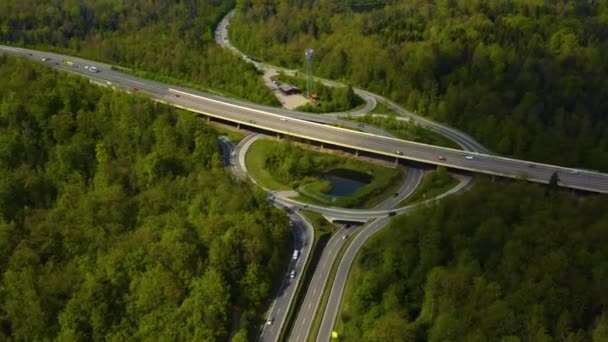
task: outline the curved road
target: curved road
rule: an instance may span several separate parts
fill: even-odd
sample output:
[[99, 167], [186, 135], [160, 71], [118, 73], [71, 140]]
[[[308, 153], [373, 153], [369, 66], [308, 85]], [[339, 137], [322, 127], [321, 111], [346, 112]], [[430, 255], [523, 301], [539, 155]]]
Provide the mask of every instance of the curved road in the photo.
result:
[[[377, 102], [381, 102], [400, 115], [411, 119], [422, 126], [443, 135], [452, 140], [464, 149], [472, 151], [490, 154], [489, 150], [470, 136], [463, 132], [453, 128], [446, 126], [410, 112], [391, 101], [379, 95], [357, 88], [353, 88], [354, 92], [366, 101], [366, 105], [364, 108], [346, 113], [327, 113], [323, 115], [337, 118], [342, 115], [360, 116], [365, 114], [372, 110], [376, 106]], [[231, 44], [228, 35], [228, 27], [235, 14], [233, 9], [221, 20], [216, 29], [215, 33], [216, 41], [218, 44], [228, 48], [240, 56], [247, 61], [254, 64], [260, 70], [271, 69], [279, 72], [283, 72], [290, 75], [294, 75], [296, 71], [270, 65], [250, 58]], [[347, 85], [334, 81], [314, 76], [314, 79], [328, 86], [337, 87], [343, 87]]]
[[[277, 341], [285, 322], [296, 291], [301, 281], [303, 272], [302, 271], [309, 260], [312, 242], [314, 239], [314, 229], [308, 220], [297, 211], [290, 210], [279, 202], [273, 202], [274, 206], [287, 211], [291, 221], [292, 232], [294, 239], [294, 249], [299, 250], [299, 256], [296, 260], [290, 259], [287, 271], [275, 296], [264, 322], [271, 322], [271, 324], [264, 324], [258, 337], [258, 341]], [[247, 167], [244, 163], [244, 153], [239, 152], [244, 144], [249, 146], [255, 135], [250, 135], [246, 137], [236, 146], [226, 138], [221, 135], [220, 142], [225, 167], [231, 167], [235, 175], [244, 180], [248, 179]], [[296, 270], [295, 278], [291, 279], [289, 275], [292, 270]]]
[[[343, 293], [348, 277], [350, 269], [358, 252], [366, 241], [390, 222], [390, 218], [385, 217], [376, 219], [360, 232], [356, 236], [348, 247], [339, 264], [323, 316], [316, 341], [330, 341], [333, 328], [340, 308]], [[467, 178], [454, 188], [449, 191], [434, 198], [433, 201], [449, 195], [458, 193], [466, 190], [471, 183], [471, 178]], [[424, 202], [405, 207], [405, 212], [409, 212], [420, 205], [424, 205]]]
[[[332, 236], [322, 253], [317, 266], [295, 320], [290, 336], [289, 341], [306, 341], [323, 292], [329, 281], [331, 268], [340, 250], [346, 241], [343, 237], [360, 232], [357, 236], [365, 236], [372, 226], [358, 228], [352, 231], [348, 230], [341, 230]], [[329, 208], [313, 205], [307, 205], [307, 210], [316, 211], [327, 217], [337, 218], [347, 221], [356, 221], [367, 222], [370, 218], [381, 217], [382, 223], [388, 216], [389, 209], [411, 194], [420, 182], [423, 174], [421, 170], [409, 168], [406, 179], [399, 190], [399, 195], [390, 197], [379, 205], [378, 208], [388, 208], [384, 210], [376, 210]], [[236, 147], [233, 153], [235, 173], [242, 177], [248, 177], [245, 159], [248, 148], [257, 140], [262, 137], [258, 135], [250, 135], [241, 141]], [[275, 201], [295, 209], [304, 207], [304, 203], [279, 196], [281, 192], [272, 192], [275, 197]], [[393, 210], [397, 212], [406, 212], [411, 210], [412, 206]], [[468, 180], [454, 190], [458, 190], [464, 185], [468, 184]], [[278, 335], [273, 339], [264, 341], [275, 341]], [[254, 183], [256, 181], [250, 178]]]

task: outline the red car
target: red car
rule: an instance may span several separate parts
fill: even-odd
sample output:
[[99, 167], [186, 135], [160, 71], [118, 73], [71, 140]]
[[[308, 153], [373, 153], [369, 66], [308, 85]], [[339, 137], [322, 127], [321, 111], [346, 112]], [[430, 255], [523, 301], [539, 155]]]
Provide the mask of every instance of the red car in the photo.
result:
[[440, 156], [437, 157], [439, 160], [444, 161], [446, 160], [446, 157], [440, 155]]

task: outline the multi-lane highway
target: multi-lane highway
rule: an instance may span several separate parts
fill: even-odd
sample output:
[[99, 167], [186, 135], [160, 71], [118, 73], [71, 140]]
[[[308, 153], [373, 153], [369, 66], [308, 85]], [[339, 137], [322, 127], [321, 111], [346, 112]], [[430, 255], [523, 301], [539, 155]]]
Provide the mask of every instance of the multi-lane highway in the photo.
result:
[[[107, 65], [60, 55], [13, 48], [0, 47], [1, 50], [40, 60], [43, 56], [51, 59], [47, 63], [55, 67], [87, 75], [89, 78], [103, 82], [111, 81], [112, 85], [149, 94], [154, 99], [181, 108], [230, 121], [256, 127], [286, 135], [297, 137], [392, 157], [396, 158], [412, 160], [493, 175], [515, 178], [525, 178], [533, 182], [547, 183], [553, 173], [557, 172], [562, 186], [604, 193], [608, 192], [608, 174], [583, 170], [574, 170], [557, 166], [478, 153], [465, 153], [459, 150], [417, 143], [330, 126], [286, 116], [274, 114], [269, 111], [252, 108], [243, 104], [236, 104], [214, 96], [124, 74], [110, 69]], [[76, 68], [57, 63], [63, 59], [69, 59], [81, 65], [94, 65], [100, 69], [100, 73], [92, 73], [81, 67]]]
[[[547, 183], [553, 173], [557, 172], [562, 186], [604, 193], [608, 192], [608, 175], [603, 173], [572, 169], [478, 153], [465, 153], [459, 150], [417, 143], [334, 127], [291, 117], [275, 114], [268, 111], [230, 102], [218, 97], [128, 75], [112, 70], [106, 65], [66, 56], [12, 48], [0, 47], [3, 50], [36, 59], [46, 56], [51, 59], [47, 63], [55, 67], [87, 75], [89, 78], [103, 82], [111, 81], [112, 85], [149, 94], [152, 98], [181, 108], [211, 116], [287, 135], [350, 148], [393, 157], [412, 160], [482, 173], [513, 178], [525, 178], [531, 181]], [[94, 65], [100, 69], [100, 73], [92, 73], [82, 68], [74, 68], [61, 64], [52, 64], [63, 59], [73, 60], [80, 65]]]

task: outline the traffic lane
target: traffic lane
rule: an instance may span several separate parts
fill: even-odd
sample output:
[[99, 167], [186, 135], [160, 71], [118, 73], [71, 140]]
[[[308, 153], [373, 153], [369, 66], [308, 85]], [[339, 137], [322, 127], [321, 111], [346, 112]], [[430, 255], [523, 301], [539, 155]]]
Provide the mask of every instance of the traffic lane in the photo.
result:
[[[197, 99], [185, 99], [181, 101], [187, 101], [188, 105], [201, 111], [245, 122], [252, 120], [251, 124], [263, 125], [271, 129], [281, 130], [289, 134], [310, 138], [324, 139], [337, 144], [356, 146], [364, 142], [360, 149], [393, 154], [390, 152], [399, 150], [400, 156], [395, 153], [394, 157], [407, 159], [409, 157], [436, 164], [442, 164], [448, 167], [457, 167], [477, 172], [482, 171], [510, 176], [516, 178], [526, 174], [530, 179], [548, 183], [550, 175], [557, 170], [555, 166], [547, 167], [541, 164], [532, 168], [528, 166], [530, 162], [507, 159], [495, 156], [478, 154], [471, 160], [464, 158], [463, 151], [439, 148], [433, 146], [415, 144], [388, 138], [362, 134], [358, 132], [346, 130], [336, 130], [335, 128], [296, 119], [282, 119], [276, 116], [262, 115], [256, 111], [252, 112], [245, 110], [236, 111], [232, 108], [227, 108], [223, 104], [211, 103]], [[584, 186], [584, 181], [587, 181], [600, 190], [608, 191], [608, 177], [600, 174], [596, 181], [591, 177], [579, 175], [583, 177], [576, 178], [567, 176], [562, 179], [562, 184]], [[438, 161], [438, 155], [444, 156], [446, 161]], [[299, 126], [293, 125], [295, 120]]]
[[306, 341], [318, 306], [320, 302], [321, 296], [328, 279], [330, 270], [338, 252], [345, 241], [342, 237], [349, 233], [345, 230], [341, 230], [333, 236], [325, 247], [316, 268], [312, 279], [293, 326], [290, 336], [289, 341]]
[[[291, 213], [290, 219], [293, 223], [292, 230], [294, 238], [295, 249], [300, 250], [300, 255], [295, 262], [291, 259], [287, 272], [267, 318], [273, 320], [271, 325], [265, 324], [260, 337], [260, 341], [278, 341], [281, 329], [284, 324], [297, 287], [302, 278], [301, 272], [309, 255], [309, 248], [311, 237], [311, 227], [308, 227], [308, 223], [297, 213]], [[296, 269], [296, 276], [292, 279], [288, 277], [292, 269]]]
[[406, 198], [410, 196], [417, 187], [421, 180], [423, 175], [423, 171], [417, 168], [409, 167], [407, 170], [406, 178], [402, 185], [393, 196], [391, 196], [377, 206], [376, 209], [389, 209], [393, 207], [402, 201]]
[[[529, 179], [544, 182], [548, 182], [549, 177], [555, 170], [555, 168], [564, 169], [554, 166], [550, 166], [547, 171], [540, 171], [543, 167], [537, 167], [536, 170], [526, 169], [520, 165], [517, 169], [513, 165], [515, 161], [511, 160], [506, 167], [495, 161], [494, 163], [496, 167], [488, 168], [489, 163], [483, 164], [483, 169], [464, 166], [462, 162], [452, 160], [451, 163], [443, 163], [447, 166], [459, 167], [476, 172], [483, 172], [509, 176], [514, 178], [521, 177], [523, 173], [528, 175]], [[586, 175], [581, 171], [579, 177], [575, 177], [565, 174], [562, 175], [562, 184], [582, 189], [591, 190], [608, 191], [608, 176], [594, 174]], [[165, 85], [160, 86], [153, 84], [156, 82], [146, 82], [138, 81], [137, 78], [129, 76], [127, 77], [121, 76], [122, 74], [108, 70], [109, 77], [115, 77], [123, 82], [128, 83], [132, 86], [140, 86], [145, 88], [152, 87], [148, 92], [158, 95], [165, 92]], [[82, 61], [82, 63], [103, 66], [99, 63], [92, 63], [70, 56], [70, 60]], [[73, 69], [62, 66], [63, 69], [84, 74], [88, 74], [77, 68]], [[63, 57], [52, 53], [34, 54], [29, 57], [46, 55]], [[28, 51], [33, 51], [25, 49], [10, 48], [12, 52], [20, 50]], [[415, 158], [410, 150], [407, 156]], [[426, 160], [436, 164], [443, 164], [432, 160]], [[445, 150], [439, 153], [449, 154]], [[518, 162], [524, 164], [527, 162]], [[23, 55], [23, 51], [19, 52]]]
[[353, 261], [357, 253], [368, 238], [389, 223], [391, 219], [385, 218], [381, 218], [375, 220], [367, 226], [356, 236], [348, 247], [339, 264], [331, 289], [330, 296], [327, 302], [317, 337], [316, 341], [330, 341], [336, 317], [341, 303], [344, 287]]
[[[579, 177], [573, 177], [574, 175], [560, 169], [538, 167], [534, 170], [526, 168], [521, 165], [515, 169], [511, 160], [508, 165], [500, 167], [496, 162], [497, 168], [487, 171], [492, 171], [496, 173], [507, 174], [516, 177], [527, 175], [530, 179], [543, 182], [547, 182], [553, 172], [557, 171], [561, 176], [561, 183], [568, 185], [578, 186], [585, 189], [596, 188], [603, 189], [608, 186], [606, 177], [591, 175], [584, 175], [584, 172], [579, 172]], [[77, 73], [92, 77], [117, 81], [134, 88], [141, 87], [141, 92], [148, 92], [157, 95], [163, 95], [170, 96], [167, 91], [168, 86], [164, 84], [145, 80], [123, 74], [109, 69], [108, 65], [104, 65], [100, 63], [94, 63], [71, 56], [69, 60], [79, 63], [97, 64], [101, 68], [108, 68], [108, 70], [103, 70], [105, 77], [88, 72], [82, 68], [72, 68], [61, 63], [55, 67]], [[18, 52], [22, 54], [28, 54], [29, 50], [33, 55], [27, 57], [36, 58], [40, 56], [51, 56], [57, 59], [65, 57], [63, 56], [51, 53], [37, 54], [32, 50], [13, 48], [7, 48], [13, 52]], [[488, 163], [475, 166], [476, 162], [472, 161], [468, 163], [474, 172], [481, 168], [487, 169]], [[453, 159], [449, 166], [466, 166], [461, 162], [454, 162]], [[416, 157], [411, 150], [408, 150], [408, 157]], [[428, 155], [424, 156], [421, 155], [417, 157], [433, 157]], [[445, 132], [451, 134], [451, 131], [446, 129]], [[514, 176], [513, 172], [520, 173]]]

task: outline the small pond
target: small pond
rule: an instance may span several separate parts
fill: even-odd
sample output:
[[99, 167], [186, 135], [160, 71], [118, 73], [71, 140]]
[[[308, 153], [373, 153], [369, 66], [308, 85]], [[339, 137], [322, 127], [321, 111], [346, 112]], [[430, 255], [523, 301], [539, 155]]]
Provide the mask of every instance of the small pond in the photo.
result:
[[333, 197], [340, 197], [350, 195], [362, 187], [370, 183], [372, 179], [371, 175], [350, 170], [342, 169], [336, 169], [330, 171], [325, 177], [332, 185], [332, 190], [326, 194]]

